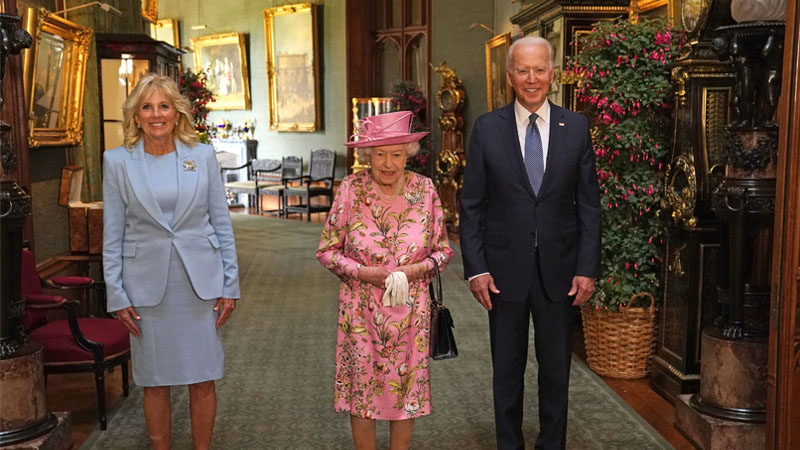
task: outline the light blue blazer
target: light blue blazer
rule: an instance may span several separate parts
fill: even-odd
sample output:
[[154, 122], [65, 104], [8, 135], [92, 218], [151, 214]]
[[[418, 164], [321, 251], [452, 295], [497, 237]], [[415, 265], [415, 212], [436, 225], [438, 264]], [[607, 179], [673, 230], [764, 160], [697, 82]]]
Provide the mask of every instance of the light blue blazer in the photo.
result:
[[159, 304], [165, 292], [170, 254], [174, 249], [182, 261], [197, 296], [205, 300], [215, 300], [220, 297], [240, 298], [238, 266], [233, 232], [224, 190], [215, 153], [211, 146], [198, 143], [192, 148], [175, 139], [178, 162], [178, 195], [172, 226], [168, 223], [159, 206], [154, 193], [159, 188], [151, 183], [146, 166], [143, 143], [141, 139], [133, 149], [120, 147], [104, 152], [103, 159], [103, 267], [107, 293], [108, 311], [115, 311], [130, 307], [151, 307]]

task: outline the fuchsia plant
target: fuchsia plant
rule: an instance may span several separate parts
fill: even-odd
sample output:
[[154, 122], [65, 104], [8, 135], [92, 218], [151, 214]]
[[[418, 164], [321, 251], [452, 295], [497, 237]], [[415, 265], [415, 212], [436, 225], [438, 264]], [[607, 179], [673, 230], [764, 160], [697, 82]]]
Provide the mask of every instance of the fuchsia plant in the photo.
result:
[[182, 68], [179, 74], [179, 85], [180, 93], [188, 98], [192, 106], [192, 112], [194, 119], [194, 124], [200, 138], [200, 141], [204, 143], [210, 143], [210, 139], [216, 131], [207, 125], [206, 120], [209, 110], [207, 104], [215, 101], [215, 95], [207, 88], [207, 75], [203, 71], [196, 72]]
[[569, 61], [566, 76], [577, 80], [577, 100], [585, 107], [592, 124], [592, 131], [603, 210], [603, 239], [602, 276], [596, 293], [590, 301], [595, 307], [616, 310], [635, 293], [648, 292], [655, 294], [659, 287], [662, 244], [662, 224], [657, 215], [663, 193], [664, 173], [670, 136], [673, 89], [670, 76], [671, 66], [684, 42], [684, 36], [670, 29], [663, 20], [634, 19], [597, 23], [591, 33], [583, 36], [577, 43], [581, 51]]

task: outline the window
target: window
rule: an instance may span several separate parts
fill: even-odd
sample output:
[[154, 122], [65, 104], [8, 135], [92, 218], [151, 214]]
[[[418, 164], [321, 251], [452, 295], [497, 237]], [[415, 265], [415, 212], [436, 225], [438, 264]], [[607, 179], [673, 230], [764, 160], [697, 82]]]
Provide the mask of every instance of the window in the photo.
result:
[[389, 85], [399, 79], [411, 81], [421, 88], [427, 99], [430, 99], [430, 79], [428, 67], [430, 60], [430, 0], [377, 0], [375, 11], [375, 46], [377, 66], [379, 71], [376, 81], [377, 95], [388, 96]]

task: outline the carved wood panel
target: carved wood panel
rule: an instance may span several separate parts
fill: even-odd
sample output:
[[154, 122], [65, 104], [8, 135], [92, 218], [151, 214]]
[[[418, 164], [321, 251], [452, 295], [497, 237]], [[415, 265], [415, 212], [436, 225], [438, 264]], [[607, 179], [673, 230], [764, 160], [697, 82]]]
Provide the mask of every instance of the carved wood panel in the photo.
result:
[[767, 382], [767, 449], [800, 449], [800, 369], [800, 305], [798, 301], [800, 273], [800, 111], [797, 107], [800, 102], [800, 7], [797, 2], [787, 2], [784, 45], [782, 90], [778, 113], [780, 130], [778, 149], [778, 186], [777, 190], [772, 272], [772, 293], [770, 315], [769, 364]]

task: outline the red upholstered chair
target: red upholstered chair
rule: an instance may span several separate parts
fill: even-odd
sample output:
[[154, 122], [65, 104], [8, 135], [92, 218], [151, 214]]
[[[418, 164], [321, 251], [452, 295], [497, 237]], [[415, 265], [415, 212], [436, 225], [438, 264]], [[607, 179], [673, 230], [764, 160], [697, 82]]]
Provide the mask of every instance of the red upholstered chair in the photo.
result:
[[[29, 338], [43, 345], [43, 354], [45, 374], [84, 372], [94, 372], [97, 392], [98, 413], [101, 429], [105, 430], [107, 426], [105, 398], [105, 370], [111, 372], [115, 366], [121, 365], [122, 377], [123, 395], [128, 396], [129, 387], [128, 378], [128, 363], [130, 359], [130, 343], [127, 329], [118, 320], [107, 318], [78, 318], [80, 302], [59, 296], [47, 295], [42, 292], [43, 282], [47, 287], [61, 289], [86, 289], [93, 286], [93, 279], [83, 277], [56, 277], [44, 282], [40, 280], [33, 256], [29, 250], [25, 249], [22, 252], [21, 295], [26, 299], [26, 312], [23, 318], [23, 327]], [[65, 309], [67, 313], [67, 320], [48, 321], [46, 311], [52, 309]]]

